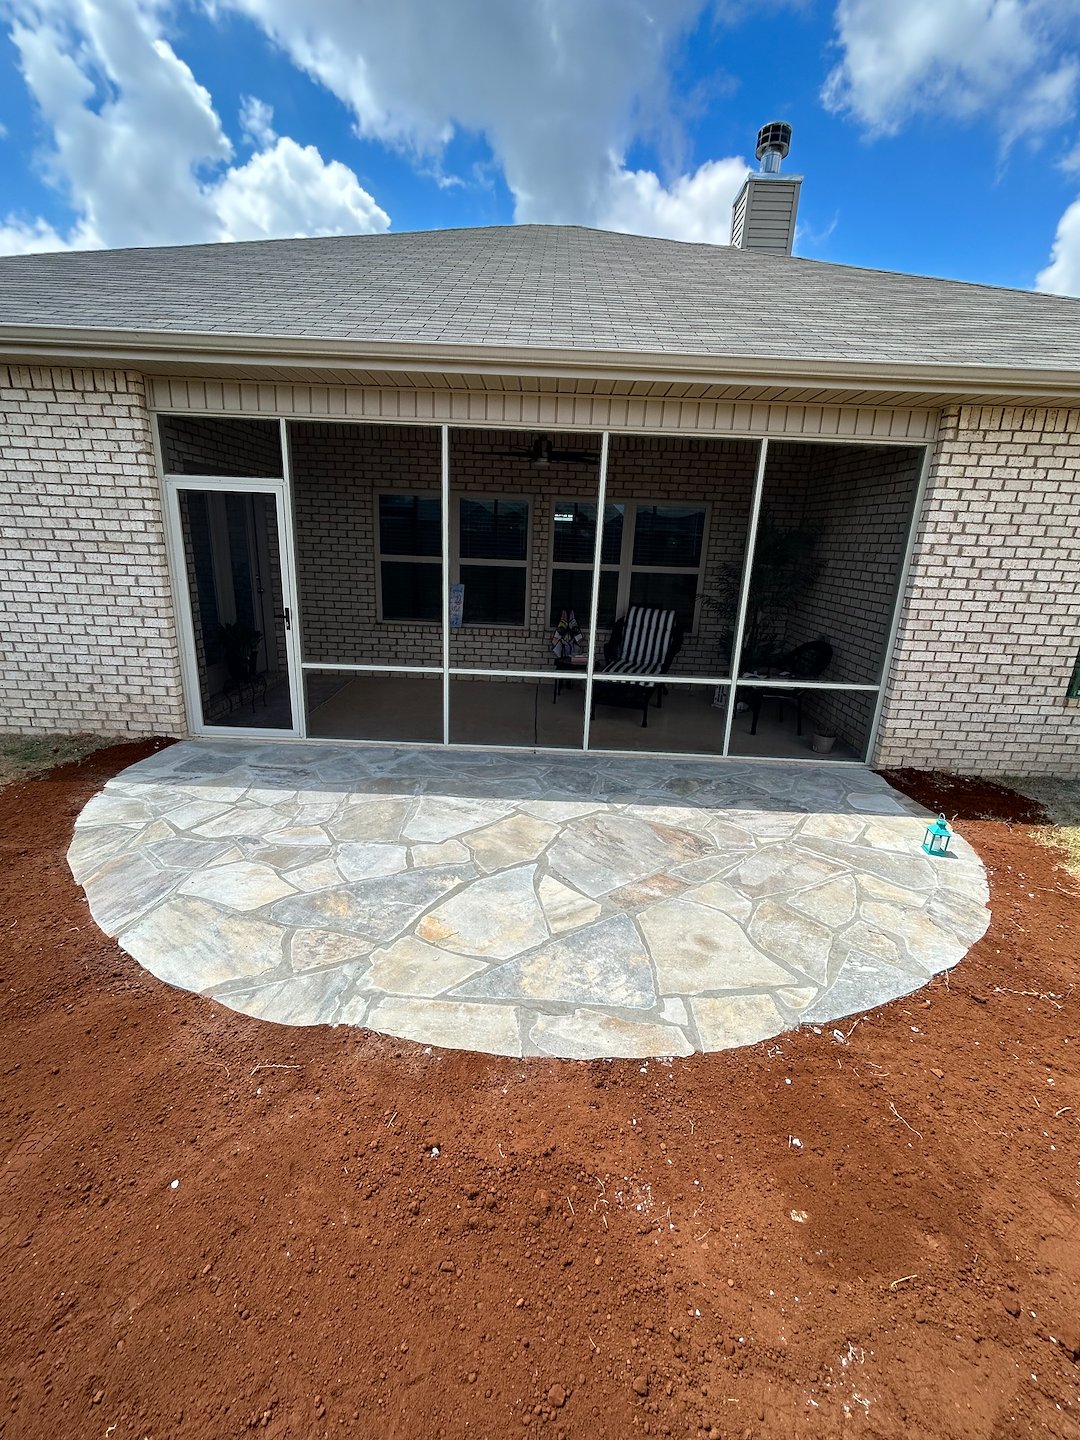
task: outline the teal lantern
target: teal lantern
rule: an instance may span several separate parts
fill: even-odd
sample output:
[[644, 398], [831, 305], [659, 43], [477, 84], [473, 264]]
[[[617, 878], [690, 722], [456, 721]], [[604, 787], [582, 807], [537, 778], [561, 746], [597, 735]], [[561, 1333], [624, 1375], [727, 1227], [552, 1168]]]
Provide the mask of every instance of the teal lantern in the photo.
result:
[[953, 834], [948, 825], [944, 814], [939, 814], [937, 818], [927, 827], [922, 845], [923, 851], [930, 855], [943, 855], [947, 854]]

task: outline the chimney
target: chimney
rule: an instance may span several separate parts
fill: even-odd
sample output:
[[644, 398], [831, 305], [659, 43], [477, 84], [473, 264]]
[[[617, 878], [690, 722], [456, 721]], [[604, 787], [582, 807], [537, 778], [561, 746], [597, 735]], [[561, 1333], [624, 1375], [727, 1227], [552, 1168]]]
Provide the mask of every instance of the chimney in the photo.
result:
[[781, 161], [789, 154], [792, 126], [783, 122], [773, 122], [761, 127], [757, 137], [756, 156], [760, 163], [760, 171], [748, 176], [734, 204], [732, 212], [731, 244], [740, 248], [791, 256], [802, 176], [780, 174]]

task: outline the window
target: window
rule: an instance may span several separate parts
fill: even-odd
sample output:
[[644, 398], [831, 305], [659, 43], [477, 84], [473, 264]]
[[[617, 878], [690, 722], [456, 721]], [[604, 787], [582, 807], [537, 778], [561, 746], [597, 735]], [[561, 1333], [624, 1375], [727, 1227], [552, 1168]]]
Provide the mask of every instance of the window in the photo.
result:
[[524, 626], [526, 622], [529, 537], [529, 502], [523, 499], [496, 497], [467, 496], [458, 498], [456, 510], [457, 580], [464, 586], [463, 624]]
[[[631, 604], [676, 610], [680, 622], [688, 631], [693, 627], [704, 562], [708, 507], [705, 503], [679, 505], [640, 501], [606, 504], [601, 549], [599, 627], [608, 628]], [[580, 624], [588, 626], [591, 603], [591, 569], [595, 543], [596, 505], [591, 502], [554, 501], [549, 621], [556, 624], [560, 611], [573, 608]]]
[[1076, 701], [1080, 702], [1080, 653], [1078, 653], [1067, 692], [1067, 699], [1071, 701]]
[[380, 590], [378, 615], [381, 620], [434, 622], [442, 615], [441, 567], [441, 499], [438, 494], [414, 495], [393, 493], [378, 495], [378, 565]]
[[[549, 623], [553, 626], [558, 623], [561, 612], [573, 610], [579, 623], [588, 626], [592, 599], [592, 567], [594, 554], [597, 508], [595, 502], [554, 500], [553, 505], [552, 562]], [[615, 621], [618, 596], [620, 564], [624, 530], [625, 506], [614, 504], [605, 506], [601, 556], [599, 611], [599, 626], [610, 627]]]

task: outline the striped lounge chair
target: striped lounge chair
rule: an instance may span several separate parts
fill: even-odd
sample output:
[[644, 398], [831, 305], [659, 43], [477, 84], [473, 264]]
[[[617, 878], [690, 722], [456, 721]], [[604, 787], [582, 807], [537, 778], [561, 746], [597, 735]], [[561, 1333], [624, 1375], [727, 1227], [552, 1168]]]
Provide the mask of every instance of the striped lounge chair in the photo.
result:
[[682, 643], [683, 633], [675, 612], [645, 607], [631, 607], [625, 616], [616, 621], [604, 650], [606, 663], [602, 674], [643, 677], [633, 683], [606, 683], [599, 679], [593, 687], [593, 714], [596, 704], [640, 707], [642, 711], [642, 726], [647, 728], [649, 704], [654, 695], [661, 705], [663, 688], [659, 677], [666, 674]]

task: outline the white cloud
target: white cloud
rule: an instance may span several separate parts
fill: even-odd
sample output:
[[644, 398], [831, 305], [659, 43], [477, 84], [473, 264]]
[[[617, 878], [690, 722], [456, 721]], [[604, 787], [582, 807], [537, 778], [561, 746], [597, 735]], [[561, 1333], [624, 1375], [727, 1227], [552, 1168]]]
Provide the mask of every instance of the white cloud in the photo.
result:
[[851, 113], [874, 133], [894, 133], [916, 114], [930, 112], [967, 120], [986, 113], [999, 123], [1005, 144], [1069, 120], [1075, 111], [1080, 65], [1066, 47], [1078, 39], [1076, 0], [852, 0], [839, 0], [836, 12], [837, 38], [843, 54], [824, 86], [823, 99], [829, 109]]
[[10, 215], [5, 221], [0, 221], [0, 255], [32, 254], [63, 250], [71, 247], [66, 239], [52, 225], [40, 218], [27, 222]]
[[1059, 222], [1051, 253], [1050, 262], [1037, 276], [1037, 288], [1048, 293], [1080, 297], [1080, 197], [1067, 208]]
[[747, 166], [740, 159], [708, 161], [692, 174], [679, 176], [670, 187], [664, 187], [652, 171], [634, 171], [613, 167], [606, 207], [596, 217], [602, 228], [699, 242], [727, 243], [730, 232], [731, 208], [747, 173]]
[[241, 12], [262, 28], [293, 61], [351, 108], [360, 135], [396, 147], [424, 165], [439, 164], [456, 133], [484, 137], [514, 197], [515, 217], [520, 222], [583, 223], [685, 238], [728, 239], [732, 176], [746, 167], [735, 158], [710, 161], [692, 174], [675, 174], [667, 183], [653, 171], [628, 168], [625, 158], [636, 140], [671, 135], [666, 73], [672, 47], [696, 22], [707, 0], [553, 0], [524, 4], [495, 0], [455, 0], [454, 5], [423, 0], [305, 0], [215, 0], [215, 6]]
[[314, 146], [301, 147], [289, 137], [280, 137], [267, 149], [257, 152], [243, 167], [229, 169], [210, 194], [223, 232], [220, 239], [235, 240], [378, 232], [388, 229], [389, 217], [360, 185], [354, 173], [338, 161], [325, 162]]
[[341, 162], [325, 163], [317, 150], [272, 134], [269, 108], [250, 100], [245, 109], [247, 133], [261, 149], [242, 166], [230, 166], [233, 150], [208, 93], [162, 34], [169, 11], [167, 0], [14, 0], [12, 34], [24, 79], [52, 139], [45, 172], [78, 217], [63, 236], [40, 221], [9, 217], [0, 227], [0, 246], [12, 249], [171, 244], [271, 234], [326, 233], [386, 228], [390, 220]]

